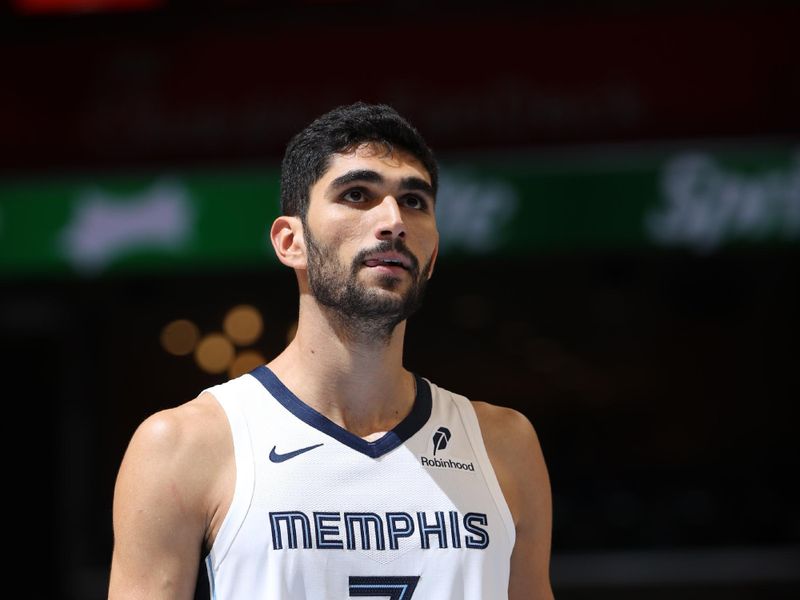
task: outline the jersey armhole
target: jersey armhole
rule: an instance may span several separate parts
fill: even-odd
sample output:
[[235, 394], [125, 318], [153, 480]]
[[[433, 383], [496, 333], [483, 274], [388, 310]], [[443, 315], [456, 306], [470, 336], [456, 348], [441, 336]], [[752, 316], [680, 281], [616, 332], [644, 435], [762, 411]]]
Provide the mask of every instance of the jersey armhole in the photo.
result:
[[516, 530], [511, 512], [503, 493], [485, 446], [476, 413], [470, 401], [465, 397], [451, 393], [451, 396], [466, 429], [482, 474], [504, 524], [512, 549], [516, 538]]
[[255, 487], [255, 463], [248, 424], [241, 404], [247, 395], [237, 393], [237, 387], [244, 384], [244, 378], [206, 389], [224, 409], [229, 422], [234, 450], [235, 466], [235, 485], [232, 499], [206, 560], [208, 569], [218, 569], [224, 560], [250, 509]]

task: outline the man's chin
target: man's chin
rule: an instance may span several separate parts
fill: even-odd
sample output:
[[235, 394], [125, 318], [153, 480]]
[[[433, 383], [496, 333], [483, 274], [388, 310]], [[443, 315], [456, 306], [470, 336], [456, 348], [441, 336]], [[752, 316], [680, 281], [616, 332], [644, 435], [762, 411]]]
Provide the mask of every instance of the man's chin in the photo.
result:
[[380, 313], [384, 313], [388, 315], [394, 314], [401, 310], [406, 300], [405, 296], [396, 290], [381, 288], [373, 288], [367, 292], [362, 303], [369, 312]]
[[400, 272], [385, 270], [380, 271], [367, 269], [366, 273], [362, 273], [362, 282], [368, 287], [378, 286], [382, 289], [389, 290], [394, 290], [403, 285], [404, 282], [408, 280], [408, 274], [404, 271], [398, 271]]

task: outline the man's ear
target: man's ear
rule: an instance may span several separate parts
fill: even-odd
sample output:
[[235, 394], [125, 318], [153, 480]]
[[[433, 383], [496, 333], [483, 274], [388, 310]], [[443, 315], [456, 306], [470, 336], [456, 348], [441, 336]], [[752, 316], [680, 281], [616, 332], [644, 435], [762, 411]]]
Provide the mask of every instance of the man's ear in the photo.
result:
[[307, 265], [305, 246], [302, 223], [299, 217], [289, 216], [279, 216], [273, 223], [270, 232], [270, 238], [277, 257], [283, 264], [295, 269], [305, 269]]

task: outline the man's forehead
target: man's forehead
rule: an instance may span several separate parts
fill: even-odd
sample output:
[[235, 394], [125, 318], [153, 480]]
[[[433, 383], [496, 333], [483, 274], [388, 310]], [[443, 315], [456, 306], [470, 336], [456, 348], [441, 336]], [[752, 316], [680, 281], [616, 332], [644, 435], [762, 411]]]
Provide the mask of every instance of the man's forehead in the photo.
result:
[[364, 142], [351, 149], [333, 153], [329, 158], [327, 167], [320, 180], [330, 180], [345, 172], [355, 169], [381, 169], [388, 168], [389, 172], [393, 169], [411, 170], [416, 171], [415, 175], [429, 182], [431, 181], [430, 175], [425, 167], [419, 159], [411, 153], [401, 148], [392, 147], [384, 143], [378, 142]]

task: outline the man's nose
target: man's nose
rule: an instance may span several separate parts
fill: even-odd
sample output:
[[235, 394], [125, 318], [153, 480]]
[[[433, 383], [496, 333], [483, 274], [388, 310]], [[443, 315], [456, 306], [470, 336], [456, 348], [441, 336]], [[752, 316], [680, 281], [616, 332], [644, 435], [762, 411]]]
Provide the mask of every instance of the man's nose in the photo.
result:
[[404, 224], [400, 207], [396, 199], [391, 195], [387, 195], [383, 200], [376, 208], [380, 211], [378, 219], [376, 223], [375, 234], [378, 239], [394, 239], [399, 238], [404, 239], [406, 235], [405, 224]]

